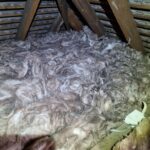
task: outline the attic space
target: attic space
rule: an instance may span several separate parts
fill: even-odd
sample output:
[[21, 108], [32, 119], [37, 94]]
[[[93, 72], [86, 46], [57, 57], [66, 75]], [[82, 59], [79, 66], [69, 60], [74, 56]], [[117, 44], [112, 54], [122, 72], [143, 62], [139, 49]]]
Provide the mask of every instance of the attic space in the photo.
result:
[[8, 1], [1, 0], [0, 3], [0, 150], [132, 150], [150, 150], [150, 46], [150, 0], [6, 0]]

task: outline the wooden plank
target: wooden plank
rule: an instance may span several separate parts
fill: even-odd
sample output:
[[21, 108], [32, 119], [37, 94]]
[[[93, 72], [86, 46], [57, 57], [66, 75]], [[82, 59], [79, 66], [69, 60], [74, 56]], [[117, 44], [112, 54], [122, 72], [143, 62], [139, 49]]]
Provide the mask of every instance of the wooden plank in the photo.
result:
[[81, 22], [75, 13], [71, 8], [68, 8], [68, 20], [70, 25], [74, 30], [78, 31], [82, 30], [83, 26], [82, 22]]
[[24, 16], [19, 28], [17, 35], [17, 39], [22, 40], [24, 40], [26, 37], [32, 22], [38, 8], [40, 1], [41, 0], [27, 0], [24, 13]]
[[150, 38], [150, 29], [146, 29], [138, 28], [139, 33], [142, 35], [144, 35]]
[[144, 42], [150, 43], [150, 37], [142, 36], [141, 37]]
[[136, 9], [150, 10], [150, 3], [138, 2], [132, 2], [131, 4], [130, 2], [130, 7]]
[[[7, 10], [12, 9], [10, 10], [15, 9], [15, 10], [18, 9], [24, 9], [25, 7], [25, 2], [20, 2], [22, 1], [18, 2], [20, 1], [16, 2], [11, 2], [7, 1], [9, 2], [0, 2], [0, 10]], [[57, 6], [55, 2], [53, 1], [42, 1], [39, 7], [42, 8], [51, 8], [49, 7], [53, 8], [56, 8]]]
[[50, 31], [55, 32], [59, 32], [61, 26], [64, 22], [60, 14], [59, 14], [53, 23], [51, 27]]
[[63, 19], [66, 27], [66, 29], [70, 29], [68, 18], [68, 5], [66, 0], [57, 0], [57, 4]]
[[88, 24], [91, 28], [93, 31], [94, 32], [100, 36], [104, 34], [104, 28], [102, 24], [100, 22], [98, 18], [95, 13], [91, 7], [89, 2], [86, 0], [72, 0], [72, 1], [83, 17], [84, 17]]
[[98, 4], [105, 4], [107, 2], [103, 0], [88, 0], [89, 3]]
[[[15, 23], [17, 23], [21, 22], [22, 17], [9, 17], [7, 18], [0, 18], [0, 22], [1, 26], [3, 24]], [[35, 19], [33, 20], [51, 20], [55, 18], [56, 18], [57, 14], [45, 14], [41, 15], [36, 15]]]
[[[71, 8], [69, 6], [68, 8], [68, 22], [70, 27], [75, 30], [78, 31], [82, 30], [83, 26], [82, 23]], [[58, 16], [54, 22], [51, 27], [51, 31], [56, 32], [58, 32], [60, 28], [60, 27], [63, 23], [62, 17], [59, 15]]]
[[[15, 29], [19, 27], [19, 23], [12, 23], [8, 24], [4, 24], [0, 25], [0, 30], [14, 29]], [[37, 21], [35, 20], [32, 25], [32, 26], [36, 26], [47, 25], [51, 24], [53, 21], [54, 20], [41, 20]]]
[[[138, 2], [139, 1], [135, 2], [137, 1], [134, 2], [130, 2], [129, 0], [129, 4], [131, 8], [137, 9], [150, 10], [150, 3]], [[100, 3], [105, 4], [106, 4], [106, 2], [102, 0], [87, 0], [91, 3], [98, 4], [102, 4]]]
[[15, 38], [16, 34], [12, 34], [10, 35], [6, 35], [0, 36], [0, 41], [5, 40], [11, 39]]
[[145, 20], [143, 20], [135, 19], [135, 21], [138, 27], [148, 29], [150, 29], [150, 22]]
[[146, 21], [150, 21], [150, 11], [136, 10], [131, 10], [133, 14], [134, 18], [148, 20]]
[[133, 16], [130, 10], [130, 6], [129, 5], [128, 0], [107, 0], [114, 14], [114, 16], [115, 16], [118, 23], [119, 24], [122, 31], [126, 39], [126, 40], [130, 45], [132, 47], [140, 51], [143, 51], [144, 49], [143, 44], [137, 29], [136, 24], [134, 20]]
[[[7, 10], [5, 11], [0, 11], [0, 17], [13, 17], [22, 16], [24, 12], [23, 10]], [[58, 9], [56, 8], [40, 8], [42, 9], [38, 9], [37, 14], [47, 14], [58, 13]]]

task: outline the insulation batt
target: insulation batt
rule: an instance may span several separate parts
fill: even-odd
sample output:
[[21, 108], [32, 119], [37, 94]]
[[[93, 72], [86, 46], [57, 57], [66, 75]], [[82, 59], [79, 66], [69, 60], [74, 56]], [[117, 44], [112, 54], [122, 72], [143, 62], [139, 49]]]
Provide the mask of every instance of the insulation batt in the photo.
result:
[[[107, 134], [109, 133], [110, 129], [117, 127], [124, 119], [126, 115], [134, 109], [140, 108], [142, 100], [147, 102], [150, 97], [150, 62], [148, 57], [130, 48], [125, 44], [118, 40], [105, 36], [99, 38], [86, 27], [80, 32], [71, 31], [60, 33], [49, 33], [40, 37], [31, 36], [25, 41], [10, 41], [2, 42], [0, 48], [0, 135], [2, 138], [6, 136], [11, 138], [6, 138], [8, 149], [18, 150], [23, 149], [27, 141], [43, 136], [52, 135], [56, 145], [55, 149], [60, 150], [83, 150], [93, 146]], [[18, 135], [22, 139], [21, 137], [30, 137], [23, 142], [13, 139], [14, 135]], [[4, 148], [6, 142], [0, 142], [0, 149]], [[13, 141], [16, 148], [8, 143]], [[34, 142], [30, 147], [39, 145]], [[40, 150], [45, 148], [39, 144]], [[44, 137], [45, 141], [47, 143], [47, 137]], [[51, 145], [51, 139], [47, 145]], [[18, 147], [16, 146], [18, 142]]]

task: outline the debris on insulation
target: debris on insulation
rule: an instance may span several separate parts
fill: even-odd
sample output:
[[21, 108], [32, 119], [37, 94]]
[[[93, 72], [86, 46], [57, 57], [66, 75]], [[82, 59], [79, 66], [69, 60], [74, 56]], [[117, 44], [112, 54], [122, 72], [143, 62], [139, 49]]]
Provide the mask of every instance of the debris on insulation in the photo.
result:
[[[80, 32], [70, 31], [62, 33], [49, 33], [38, 38], [31, 35], [26, 41], [12, 41], [2, 42], [0, 48], [0, 132], [1, 136], [0, 143], [0, 149], [5, 149], [6, 144], [9, 150], [13, 147], [11, 143], [20, 149], [23, 149], [37, 146], [36, 141], [42, 144], [46, 138], [44, 145], [50, 149], [63, 150], [83, 150], [92, 148], [95, 145], [114, 129], [118, 127], [129, 113], [136, 109], [141, 111], [141, 105], [143, 101], [147, 103], [150, 97], [150, 64], [149, 57], [141, 54], [120, 41], [106, 36], [99, 38], [86, 27]], [[42, 145], [40, 150], [43, 150]]]
[[145, 119], [141, 122], [140, 123], [133, 131], [134, 132], [130, 132], [132, 133], [120, 142], [117, 143], [113, 148], [113, 150], [149, 150], [150, 148], [150, 119], [148, 118]]

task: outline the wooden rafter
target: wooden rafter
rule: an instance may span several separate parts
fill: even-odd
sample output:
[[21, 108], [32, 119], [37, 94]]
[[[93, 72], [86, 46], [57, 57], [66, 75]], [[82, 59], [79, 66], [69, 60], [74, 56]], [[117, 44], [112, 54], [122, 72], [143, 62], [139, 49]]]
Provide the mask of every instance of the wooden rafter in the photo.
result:
[[86, 0], [72, 0], [73, 3], [79, 11], [83, 17], [84, 17], [88, 24], [94, 32], [100, 36], [104, 34], [104, 30], [103, 26], [100, 22], [95, 13], [91, 7], [88, 1]]
[[129, 5], [128, 0], [107, 0], [113, 12], [114, 16], [115, 16], [118, 23], [119, 24], [122, 31], [125, 37], [127, 42], [134, 48], [138, 50], [143, 51], [144, 49], [142, 41], [137, 29], [137, 27], [132, 14], [130, 10], [130, 6]]
[[[146, 10], [150, 10], [150, 3], [146, 3], [141, 1], [140, 3], [140, 1], [138, 2], [139, 1], [135, 2], [137, 1], [133, 2], [132, 1], [130, 2], [129, 0], [129, 4], [131, 8], [139, 9]], [[101, 0], [87, 0], [91, 3], [101, 4], [100, 3], [106, 4], [107, 1]]]
[[61, 16], [62, 15], [58, 15], [57, 17], [51, 26], [51, 31], [54, 32], [59, 32], [61, 26], [64, 22]]
[[74, 12], [71, 8], [68, 8], [68, 17], [70, 26], [75, 30], [78, 31], [82, 30], [83, 26], [82, 23]]
[[57, 2], [57, 4], [63, 19], [66, 27], [66, 29], [70, 29], [70, 27], [68, 19], [68, 5], [66, 0], [56, 0]]
[[23, 20], [22, 21], [20, 25], [19, 29], [17, 33], [17, 39], [22, 40], [24, 40], [26, 37], [32, 22], [38, 8], [40, 1], [41, 0], [27, 0], [25, 7]]

